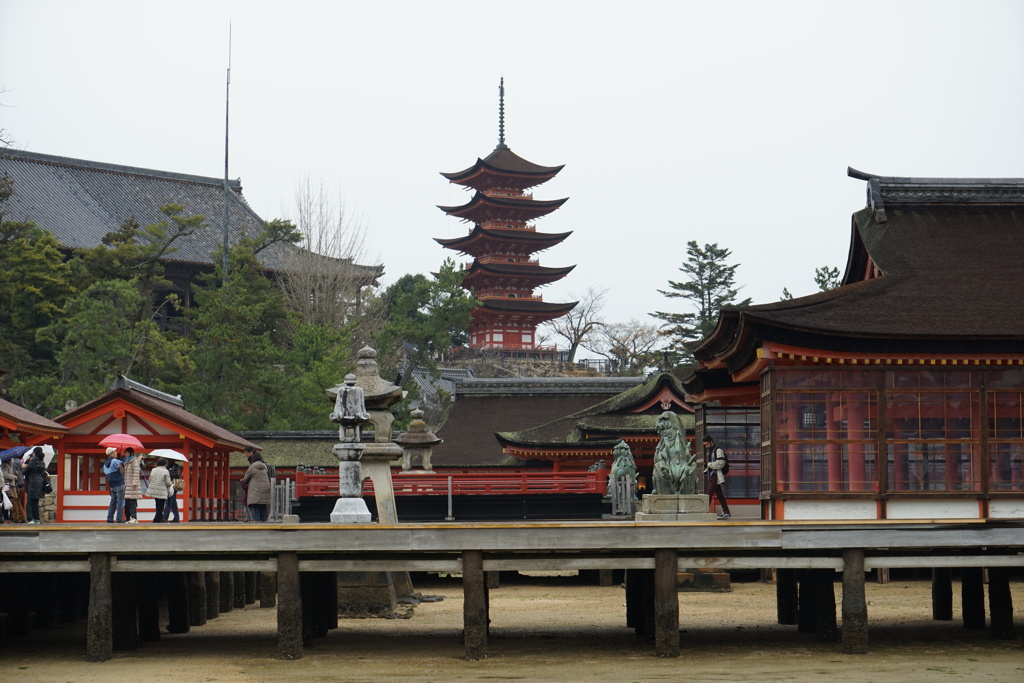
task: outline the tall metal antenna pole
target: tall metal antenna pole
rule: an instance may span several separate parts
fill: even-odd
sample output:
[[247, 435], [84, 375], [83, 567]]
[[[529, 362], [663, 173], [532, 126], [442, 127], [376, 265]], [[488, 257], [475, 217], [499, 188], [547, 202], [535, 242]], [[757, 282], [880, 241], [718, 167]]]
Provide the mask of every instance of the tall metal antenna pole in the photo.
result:
[[501, 77], [499, 85], [499, 132], [498, 149], [508, 149], [505, 144], [504, 125], [504, 92], [503, 77]]
[[231, 59], [231, 25], [229, 21], [229, 39], [228, 62], [226, 81], [225, 126], [224, 180], [223, 185], [223, 201], [224, 205], [223, 220], [223, 251], [222, 256], [223, 284], [225, 288], [228, 284], [228, 258], [229, 240], [228, 217], [229, 189], [229, 106]]

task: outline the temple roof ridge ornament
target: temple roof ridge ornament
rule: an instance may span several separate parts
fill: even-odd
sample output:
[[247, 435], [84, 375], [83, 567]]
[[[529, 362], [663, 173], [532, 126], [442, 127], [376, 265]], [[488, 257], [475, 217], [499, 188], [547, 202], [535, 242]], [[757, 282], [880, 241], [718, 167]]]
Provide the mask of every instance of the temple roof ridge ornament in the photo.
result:
[[868, 181], [866, 205], [873, 213], [877, 223], [887, 223], [886, 209], [905, 206], [946, 205], [994, 206], [1024, 204], [1024, 178], [956, 178], [879, 176], [848, 167], [848, 177]]

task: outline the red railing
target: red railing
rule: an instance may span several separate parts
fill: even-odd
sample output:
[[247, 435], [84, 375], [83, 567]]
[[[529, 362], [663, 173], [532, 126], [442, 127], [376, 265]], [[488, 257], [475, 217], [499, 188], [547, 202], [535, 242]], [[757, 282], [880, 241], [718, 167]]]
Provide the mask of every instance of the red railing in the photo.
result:
[[[447, 495], [449, 491], [449, 477], [452, 495], [506, 495], [550, 493], [557, 494], [605, 494], [607, 485], [607, 470], [596, 471], [562, 472], [521, 472], [442, 471], [429, 473], [403, 474], [394, 470], [392, 477], [395, 495]], [[300, 472], [295, 475], [297, 497], [338, 496], [338, 472], [324, 474], [309, 474]], [[374, 496], [372, 482], [367, 478], [364, 482], [363, 496]]]

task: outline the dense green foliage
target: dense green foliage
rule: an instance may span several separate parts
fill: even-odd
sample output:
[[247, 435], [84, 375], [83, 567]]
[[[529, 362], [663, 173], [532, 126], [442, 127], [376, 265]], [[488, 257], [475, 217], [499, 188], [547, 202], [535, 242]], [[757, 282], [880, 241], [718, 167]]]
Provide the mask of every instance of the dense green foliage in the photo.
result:
[[85, 403], [109, 391], [119, 373], [170, 394], [182, 394], [188, 410], [232, 430], [331, 428], [326, 416], [332, 407], [326, 392], [354, 369], [358, 348], [369, 342], [377, 345], [385, 377], [401, 364], [403, 357], [429, 358], [464, 340], [474, 299], [460, 286], [462, 273], [449, 261], [433, 280], [420, 275], [404, 276], [384, 294], [369, 286], [361, 294], [360, 314], [343, 320], [311, 322], [292, 309], [279, 283], [267, 275], [256, 258], [260, 251], [277, 242], [297, 243], [302, 236], [291, 222], [282, 220], [265, 222], [261, 234], [243, 239], [230, 250], [227, 283], [218, 257], [213, 270], [192, 283], [192, 304], [187, 308], [164, 273], [165, 259], [175, 251], [175, 243], [204, 227], [205, 218], [175, 204], [161, 207], [166, 219], [144, 227], [132, 219], [112, 228], [97, 247], [63, 255], [54, 236], [34, 224], [9, 221], [3, 210], [12, 188], [9, 180], [0, 180], [0, 363], [6, 371], [6, 399], [51, 418], [61, 414], [68, 402]]

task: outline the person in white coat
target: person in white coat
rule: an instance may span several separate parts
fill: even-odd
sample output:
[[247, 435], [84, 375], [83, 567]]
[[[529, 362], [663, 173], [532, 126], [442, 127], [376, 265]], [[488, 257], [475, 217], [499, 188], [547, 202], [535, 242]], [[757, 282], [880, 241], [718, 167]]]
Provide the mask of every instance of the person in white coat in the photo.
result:
[[150, 473], [148, 486], [146, 494], [154, 499], [156, 507], [153, 523], [164, 523], [164, 507], [168, 496], [173, 494], [173, 484], [167, 468], [168, 462], [166, 458], [158, 458], [157, 465]]

